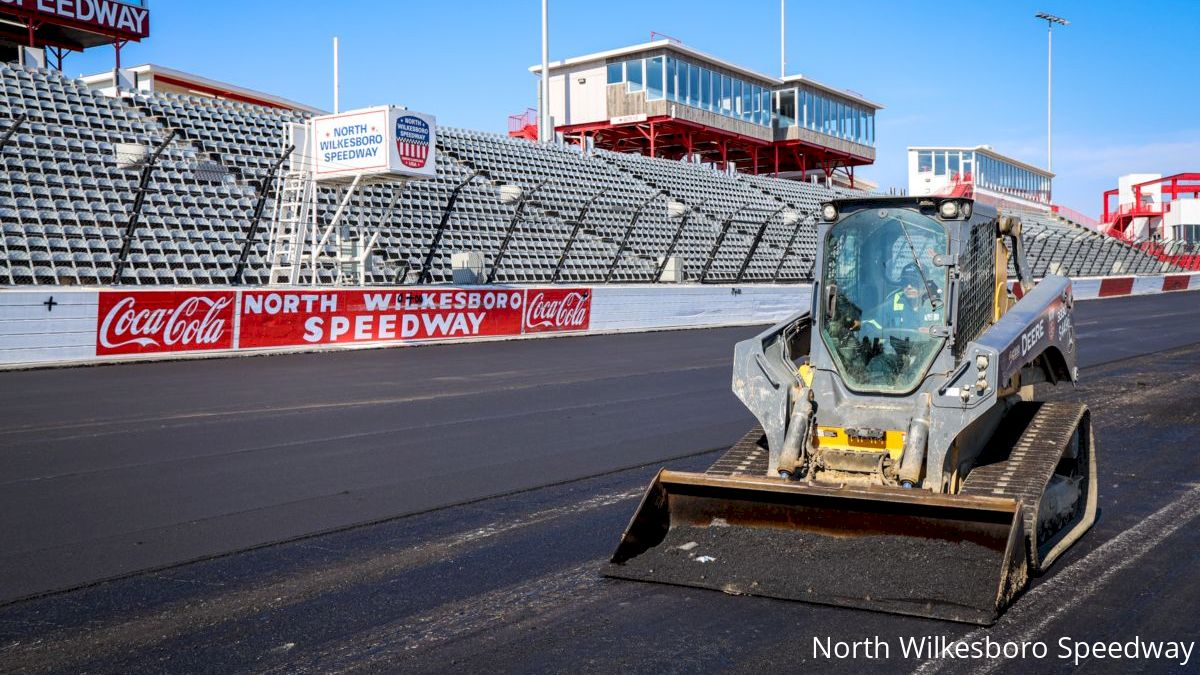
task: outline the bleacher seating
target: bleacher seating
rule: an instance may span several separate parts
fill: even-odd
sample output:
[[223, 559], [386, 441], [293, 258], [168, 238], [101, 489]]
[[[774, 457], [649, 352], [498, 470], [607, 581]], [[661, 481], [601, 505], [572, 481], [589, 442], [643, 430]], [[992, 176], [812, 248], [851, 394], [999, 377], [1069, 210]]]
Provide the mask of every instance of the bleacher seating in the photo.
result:
[[[811, 279], [816, 248], [814, 212], [822, 201], [849, 193], [808, 183], [719, 172], [708, 166], [601, 151], [584, 156], [578, 148], [540, 145], [488, 133], [440, 128], [437, 179], [363, 188], [351, 203], [346, 219], [353, 233], [380, 232], [370, 283], [394, 283], [421, 267], [455, 187], [465, 182], [428, 271], [431, 282], [449, 282], [453, 251], [480, 251], [500, 283], [548, 283], [562, 259], [561, 282], [652, 282], [668, 249], [680, 259], [686, 280], [733, 282], [745, 264], [744, 282], [793, 282]], [[305, 114], [224, 100], [169, 94], [106, 97], [55, 71], [0, 65], [0, 134], [24, 114], [26, 119], [0, 153], [0, 285], [110, 283], [134, 202], [140, 168], [121, 165], [116, 154], [121, 143], [156, 148], [172, 128], [178, 132], [159, 159], [150, 181], [122, 280], [126, 284], [226, 284], [233, 273], [264, 178], [281, 152], [287, 123], [304, 121]], [[1141, 250], [1043, 212], [1022, 212], [1029, 258], [1035, 274], [1103, 275], [1157, 272], [1176, 268]], [[244, 282], [261, 284], [268, 279], [267, 241], [273, 205], [269, 199], [263, 225], [249, 256]], [[501, 186], [519, 186], [525, 198], [521, 217], [500, 199]], [[335, 190], [321, 191], [321, 214], [330, 217], [340, 198]], [[798, 225], [784, 220], [789, 211], [801, 216]], [[504, 240], [510, 240], [501, 261], [496, 258]], [[765, 223], [761, 242], [753, 248], [754, 237]], [[323, 282], [334, 278], [331, 270], [321, 272]]]
[[1021, 218], [1027, 257], [1034, 277], [1041, 277], [1047, 274], [1056, 274], [1075, 277], [1141, 274], [1153, 274], [1178, 270], [1175, 266], [1167, 264], [1132, 245], [1065, 220], [1051, 213], [1027, 209], [1008, 209]]

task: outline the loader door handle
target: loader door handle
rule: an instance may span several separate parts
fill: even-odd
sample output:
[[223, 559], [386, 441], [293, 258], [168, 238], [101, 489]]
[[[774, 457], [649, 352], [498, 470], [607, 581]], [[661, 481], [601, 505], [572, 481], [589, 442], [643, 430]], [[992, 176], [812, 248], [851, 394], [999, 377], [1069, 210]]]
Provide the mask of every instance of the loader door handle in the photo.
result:
[[971, 360], [964, 360], [948, 377], [947, 379], [938, 390], [938, 395], [945, 395], [948, 390], [968, 369], [972, 362]]

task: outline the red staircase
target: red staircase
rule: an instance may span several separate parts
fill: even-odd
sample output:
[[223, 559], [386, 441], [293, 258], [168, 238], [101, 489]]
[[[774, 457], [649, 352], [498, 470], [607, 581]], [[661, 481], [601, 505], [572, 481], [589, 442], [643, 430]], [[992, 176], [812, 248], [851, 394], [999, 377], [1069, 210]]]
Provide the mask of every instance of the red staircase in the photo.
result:
[[538, 140], [537, 110], [533, 108], [528, 108], [522, 113], [509, 116], [508, 133], [509, 137], [522, 138], [533, 141]]
[[971, 172], [962, 173], [952, 173], [950, 185], [945, 192], [945, 196], [973, 198], [973, 177]]

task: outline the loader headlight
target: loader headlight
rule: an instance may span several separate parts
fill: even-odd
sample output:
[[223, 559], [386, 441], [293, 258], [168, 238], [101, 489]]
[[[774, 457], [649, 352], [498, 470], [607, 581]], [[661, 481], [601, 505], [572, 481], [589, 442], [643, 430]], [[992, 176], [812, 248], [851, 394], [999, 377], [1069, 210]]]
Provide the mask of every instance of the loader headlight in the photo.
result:
[[830, 203], [828, 203], [822, 206], [822, 218], [827, 222], [832, 222], [837, 220], [838, 216], [838, 210], [836, 206]]
[[944, 219], [954, 219], [958, 217], [959, 213], [959, 205], [957, 201], [952, 200], [942, 201], [939, 207], [939, 214]]
[[968, 219], [971, 217], [973, 207], [971, 202], [963, 202], [960, 209], [963, 218]]

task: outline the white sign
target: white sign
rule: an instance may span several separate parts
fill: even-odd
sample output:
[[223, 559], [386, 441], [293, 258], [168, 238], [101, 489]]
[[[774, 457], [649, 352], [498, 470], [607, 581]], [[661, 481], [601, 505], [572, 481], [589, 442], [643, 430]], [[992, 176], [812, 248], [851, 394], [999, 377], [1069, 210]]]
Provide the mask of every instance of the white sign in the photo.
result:
[[313, 118], [311, 124], [314, 177], [319, 181], [337, 180], [342, 181], [358, 176], [392, 176], [414, 178], [436, 177], [436, 122], [434, 116], [409, 111], [393, 106], [380, 106]]
[[620, 125], [644, 122], [647, 120], [647, 116], [644, 112], [640, 114], [635, 114], [613, 117], [610, 120], [610, 124], [615, 125]]

